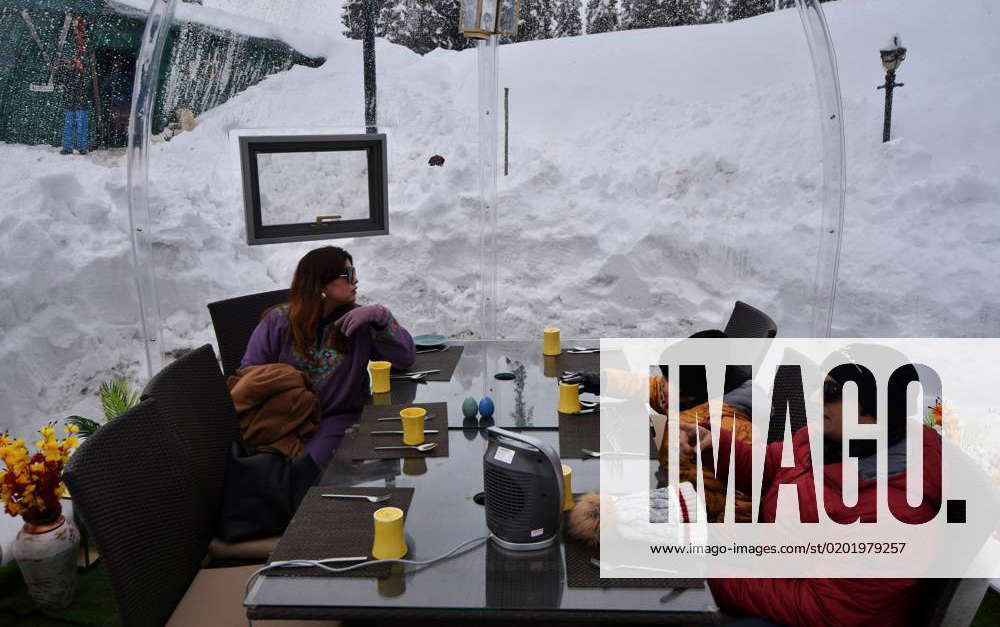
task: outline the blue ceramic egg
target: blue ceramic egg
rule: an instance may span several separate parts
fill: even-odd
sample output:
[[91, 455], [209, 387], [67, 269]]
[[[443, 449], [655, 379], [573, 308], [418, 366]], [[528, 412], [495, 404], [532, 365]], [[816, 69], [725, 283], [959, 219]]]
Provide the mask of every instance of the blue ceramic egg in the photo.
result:
[[483, 419], [487, 419], [491, 418], [495, 410], [494, 403], [489, 396], [484, 396], [479, 403], [479, 413]]
[[467, 418], [476, 418], [478, 410], [478, 405], [475, 398], [471, 397], [467, 397], [463, 402], [462, 407], [462, 411], [463, 415]]

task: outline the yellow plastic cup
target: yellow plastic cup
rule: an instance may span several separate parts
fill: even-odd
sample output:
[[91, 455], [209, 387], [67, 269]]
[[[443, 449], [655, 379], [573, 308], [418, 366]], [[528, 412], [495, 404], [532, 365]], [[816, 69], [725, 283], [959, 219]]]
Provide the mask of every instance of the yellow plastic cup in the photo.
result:
[[426, 460], [424, 457], [407, 457], [403, 459], [402, 470], [405, 475], [413, 476], [425, 474], [428, 470]]
[[424, 430], [426, 411], [424, 408], [416, 407], [409, 407], [400, 411], [400, 415], [403, 428], [403, 443], [407, 445], [417, 445], [421, 444], [425, 441], [424, 434]]
[[572, 469], [568, 465], [562, 464], [562, 468], [564, 492], [564, 498], [562, 506], [562, 511], [567, 511], [572, 510], [575, 506], [572, 490]]
[[387, 361], [372, 361], [369, 366], [371, 377], [371, 390], [373, 394], [380, 394], [390, 392], [390, 373], [391, 363]]
[[377, 559], [396, 559], [404, 557], [408, 550], [404, 535], [404, 512], [398, 507], [384, 507], [375, 511], [373, 515], [374, 525], [374, 537], [372, 549], [372, 555]]
[[558, 376], [558, 365], [556, 356], [545, 355], [543, 358], [543, 373], [545, 377], [554, 378]]
[[559, 387], [559, 399], [558, 412], [568, 414], [575, 414], [580, 412], [581, 408], [579, 397], [579, 388], [578, 384], [560, 382]]
[[553, 356], [561, 354], [560, 329], [555, 327], [548, 327], [543, 330], [543, 355], [548, 355]]

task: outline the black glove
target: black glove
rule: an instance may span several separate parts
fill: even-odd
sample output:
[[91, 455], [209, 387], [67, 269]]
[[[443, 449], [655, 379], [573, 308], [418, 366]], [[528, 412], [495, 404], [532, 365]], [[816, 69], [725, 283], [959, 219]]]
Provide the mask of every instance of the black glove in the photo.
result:
[[600, 377], [598, 373], [576, 372], [564, 372], [560, 380], [566, 383], [576, 383], [580, 385], [582, 392], [596, 394], [600, 394]]

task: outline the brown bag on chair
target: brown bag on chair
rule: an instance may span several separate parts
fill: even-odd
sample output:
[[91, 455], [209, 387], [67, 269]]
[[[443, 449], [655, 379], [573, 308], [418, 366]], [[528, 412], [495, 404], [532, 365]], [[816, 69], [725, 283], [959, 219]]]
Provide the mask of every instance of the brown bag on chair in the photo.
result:
[[261, 447], [270, 447], [289, 457], [297, 457], [318, 427], [321, 415], [317, 394], [311, 382], [305, 373], [287, 364], [276, 363], [251, 366], [238, 370], [227, 382], [239, 418], [243, 440], [247, 448], [251, 450]]

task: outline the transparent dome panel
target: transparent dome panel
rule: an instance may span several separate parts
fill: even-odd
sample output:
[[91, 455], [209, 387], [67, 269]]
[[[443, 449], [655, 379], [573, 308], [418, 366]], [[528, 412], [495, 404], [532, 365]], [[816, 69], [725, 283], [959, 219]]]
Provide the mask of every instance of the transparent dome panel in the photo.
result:
[[782, 335], [810, 335], [821, 223], [824, 155], [814, 68], [798, 10], [771, 12], [750, 18], [677, 9], [662, 14], [614, 13], [615, 3], [588, 3], [583, 24], [575, 25], [575, 16], [557, 16], [556, 22], [586, 33], [580, 36], [546, 38], [535, 31], [536, 5], [522, 2], [521, 36], [534, 39], [500, 46], [500, 85], [508, 106], [501, 123], [501, 160], [509, 165], [499, 182], [501, 336], [540, 337], [543, 326], [560, 326], [564, 337], [634, 336], [671, 337], [725, 327], [737, 300], [746, 302], [771, 316]]
[[127, 187], [122, 168], [124, 136], [136, 50], [127, 48], [141, 36], [142, 25], [117, 12], [104, 12], [101, 2], [4, 2], [0, 8], [0, 189], [0, 232], [0, 401], [4, 408], [0, 430], [27, 441], [32, 452], [39, 428], [54, 420], [61, 438], [64, 420], [72, 414], [102, 422], [105, 417], [97, 392], [103, 383], [118, 379], [131, 382], [133, 391], [145, 368], [137, 305], [131, 269], [131, 244], [125, 200]]

